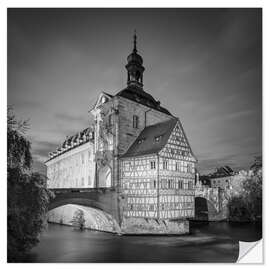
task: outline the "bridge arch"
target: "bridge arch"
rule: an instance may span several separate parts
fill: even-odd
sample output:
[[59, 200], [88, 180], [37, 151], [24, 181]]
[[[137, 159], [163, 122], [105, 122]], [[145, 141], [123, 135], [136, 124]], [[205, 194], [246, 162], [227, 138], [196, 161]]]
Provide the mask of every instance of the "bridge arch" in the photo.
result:
[[203, 196], [196, 196], [195, 199], [195, 220], [200, 220], [204, 221], [213, 220], [213, 217], [217, 215], [218, 213], [218, 212], [213, 202], [207, 198], [206, 198]]
[[58, 207], [69, 204], [73, 204], [81, 206], [86, 206], [100, 210], [105, 212], [106, 210], [106, 209], [103, 204], [97, 201], [93, 200], [92, 200], [89, 198], [85, 198], [77, 197], [71, 198], [68, 196], [69, 197], [64, 197], [58, 198], [50, 203], [48, 209], [49, 211]]
[[[114, 231], [120, 232], [120, 226], [121, 222], [120, 217], [118, 203], [118, 196], [116, 190], [112, 188], [100, 188], [96, 189], [56, 189], [52, 190], [55, 194], [55, 198], [51, 200], [48, 208], [49, 212], [49, 222], [55, 214], [54, 220], [58, 215], [58, 220], [54, 222], [60, 223], [61, 218], [63, 219], [65, 215], [70, 218], [69, 212], [73, 213], [76, 205], [76, 209], [84, 210], [84, 214], [88, 216], [88, 218], [93, 220], [94, 216], [101, 221], [106, 221], [106, 220], [114, 226]], [[65, 222], [69, 225], [70, 220], [68, 221]], [[108, 231], [107, 229], [99, 229], [101, 230]], [[66, 209], [70, 208], [70, 211], [66, 210]]]
[[100, 231], [120, 233], [121, 231], [119, 225], [115, 219], [109, 214], [103, 210], [97, 208], [86, 206], [82, 204], [74, 204], [66, 203], [65, 205], [63, 201], [58, 206], [50, 209], [48, 213], [48, 221], [51, 222], [68, 225], [72, 225], [72, 220], [77, 210], [83, 211], [85, 222], [85, 227], [88, 229], [96, 230]]

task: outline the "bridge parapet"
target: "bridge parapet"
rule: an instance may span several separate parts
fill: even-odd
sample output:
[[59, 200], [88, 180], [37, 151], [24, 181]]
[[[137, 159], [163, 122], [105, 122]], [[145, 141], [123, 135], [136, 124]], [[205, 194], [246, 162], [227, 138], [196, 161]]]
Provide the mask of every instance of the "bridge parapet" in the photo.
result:
[[49, 190], [53, 191], [56, 194], [62, 193], [79, 192], [94, 192], [92, 193], [98, 192], [103, 193], [111, 191], [116, 191], [116, 189], [115, 187], [111, 187], [107, 188], [103, 187], [101, 188], [53, 188]]

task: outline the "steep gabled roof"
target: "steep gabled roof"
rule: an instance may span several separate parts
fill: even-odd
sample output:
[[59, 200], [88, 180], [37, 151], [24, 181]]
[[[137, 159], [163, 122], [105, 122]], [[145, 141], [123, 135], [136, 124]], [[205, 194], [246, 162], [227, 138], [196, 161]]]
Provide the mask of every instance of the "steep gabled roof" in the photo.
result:
[[178, 120], [179, 119], [175, 118], [174, 119], [163, 122], [143, 128], [145, 129], [143, 130], [135, 141], [130, 147], [125, 154], [122, 155], [121, 158], [136, 156], [152, 154], [157, 153], [165, 146]]
[[228, 166], [225, 166], [217, 168], [215, 172], [211, 174], [209, 174], [209, 177], [212, 178], [218, 178], [223, 177], [230, 176], [234, 175], [234, 171]]
[[165, 113], [169, 115], [171, 115], [171, 114], [168, 110], [161, 106], [160, 107], [160, 102], [155, 100], [151, 95], [146, 92], [141, 88], [139, 88], [135, 86], [128, 86], [128, 87], [117, 93], [116, 96], [120, 96], [131, 100], [141, 104], [159, 111]]

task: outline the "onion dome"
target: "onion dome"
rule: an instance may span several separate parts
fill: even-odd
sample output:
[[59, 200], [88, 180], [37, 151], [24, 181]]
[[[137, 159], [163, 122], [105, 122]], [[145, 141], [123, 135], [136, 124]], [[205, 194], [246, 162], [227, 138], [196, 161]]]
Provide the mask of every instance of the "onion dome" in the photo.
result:
[[133, 62], [135, 62], [139, 64], [140, 65], [144, 64], [143, 63], [143, 59], [138, 53], [137, 55], [136, 41], [137, 43], [136, 38], [137, 40], [136, 31], [134, 34], [134, 42], [133, 40], [134, 45], [132, 53], [131, 53], [127, 58], [128, 63]]
[[137, 52], [137, 39], [136, 32], [134, 33], [133, 50], [132, 52], [127, 58], [128, 63], [127, 63], [126, 67], [128, 74], [127, 73], [128, 77], [127, 82], [128, 86], [132, 85], [141, 88], [143, 87], [143, 73], [145, 69], [144, 68], [142, 64], [143, 64], [143, 59]]

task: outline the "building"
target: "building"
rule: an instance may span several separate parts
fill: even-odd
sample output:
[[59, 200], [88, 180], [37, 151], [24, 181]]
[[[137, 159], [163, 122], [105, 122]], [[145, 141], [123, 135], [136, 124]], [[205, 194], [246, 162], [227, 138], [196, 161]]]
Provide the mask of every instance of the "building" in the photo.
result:
[[116, 188], [125, 199], [123, 215], [124, 224], [153, 220], [166, 222], [177, 219], [186, 220], [194, 215], [194, 191], [196, 159], [192, 151], [180, 120], [174, 116], [149, 94], [143, 89], [143, 76], [144, 70], [142, 57], [137, 53], [136, 42], [136, 35], [134, 35], [134, 45], [132, 53], [127, 57], [127, 87], [114, 95], [103, 92], [99, 95], [94, 106], [90, 111], [94, 118], [92, 125], [83, 131], [69, 138], [54, 152], [50, 154], [50, 158], [46, 163], [48, 170], [48, 188], [70, 188], [74, 189], [93, 188]]
[[222, 166], [224, 167], [217, 168], [215, 172], [209, 175], [210, 183], [211, 183], [211, 187], [215, 188], [218, 187], [222, 189], [230, 188], [231, 182], [235, 173], [229, 166]]
[[127, 151], [121, 158], [120, 167], [120, 182], [124, 193], [128, 195], [127, 206], [124, 213], [126, 217], [136, 217], [170, 219], [174, 219], [190, 217], [194, 216], [194, 195], [195, 169], [194, 158], [180, 122], [178, 119], [173, 119], [146, 127]]

